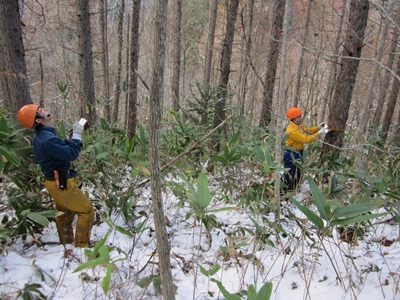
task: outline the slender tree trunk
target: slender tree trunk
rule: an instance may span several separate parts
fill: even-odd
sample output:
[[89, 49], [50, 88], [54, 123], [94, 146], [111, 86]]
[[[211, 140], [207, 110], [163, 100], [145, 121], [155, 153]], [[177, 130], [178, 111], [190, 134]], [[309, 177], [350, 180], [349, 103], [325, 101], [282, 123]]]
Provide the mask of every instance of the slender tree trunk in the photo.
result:
[[174, 16], [175, 16], [173, 24], [172, 42], [170, 43], [172, 44], [173, 62], [172, 70], [171, 95], [173, 103], [173, 111], [179, 111], [180, 93], [180, 80], [181, 58], [181, 40], [182, 36], [181, 32], [182, 28], [181, 29], [182, 17], [182, 0], [173, 0], [174, 12]]
[[121, 0], [121, 3], [119, 11], [117, 30], [118, 40], [118, 44], [117, 71], [117, 76], [115, 86], [114, 102], [112, 118], [112, 122], [114, 122], [118, 120], [119, 105], [120, 100], [121, 88], [121, 84], [122, 62], [122, 57], [123, 35], [123, 26], [125, 6], [125, 0]]
[[14, 117], [19, 109], [23, 106], [32, 102], [29, 90], [29, 86], [25, 58], [25, 52], [22, 37], [20, 14], [18, 1], [0, 1], [0, 48], [2, 51], [0, 55], [4, 57], [0, 61], [0, 72], [2, 88], [5, 92], [5, 103], [3, 104]]
[[[280, 70], [279, 100], [278, 101], [278, 113], [276, 129], [276, 142], [275, 146], [276, 150], [276, 161], [281, 163], [282, 159], [282, 141], [283, 123], [285, 113], [286, 81], [286, 65], [288, 52], [288, 48], [290, 32], [290, 18], [291, 0], [286, 0], [285, 7], [283, 27], [283, 40], [282, 55]], [[273, 202], [274, 206], [275, 223], [280, 223], [280, 172], [276, 172], [275, 177], [276, 175], [275, 191], [274, 189], [275, 195]]]
[[341, 39], [342, 29], [346, 12], [347, 0], [343, 0], [343, 10], [340, 16], [340, 20], [339, 25], [336, 36], [333, 57], [331, 58], [332, 62], [330, 65], [329, 74], [327, 82], [327, 88], [323, 100], [322, 110], [320, 115], [319, 122], [324, 122], [326, 113], [326, 108], [328, 104], [330, 106], [332, 96], [336, 82], [337, 69], [337, 65], [339, 49], [341, 43]]
[[218, 0], [209, 0], [211, 1], [209, 22], [209, 26], [207, 44], [206, 48], [204, 68], [203, 83], [203, 88], [210, 84], [211, 80], [211, 72], [213, 52], [213, 48], [215, 36], [216, 21], [217, 17], [218, 7]]
[[[221, 71], [218, 87], [219, 89], [218, 100], [215, 108], [214, 123], [214, 127], [217, 127], [225, 118], [226, 101], [227, 89], [229, 79], [231, 60], [233, 40], [234, 40], [235, 26], [237, 15], [238, 10], [239, 0], [230, 0], [229, 5], [227, 16], [227, 22], [226, 29], [221, 57], [220, 69]], [[219, 140], [214, 142], [214, 148], [218, 153], [220, 145]]]
[[170, 247], [165, 223], [161, 187], [160, 155], [159, 150], [159, 131], [161, 116], [161, 106], [163, 102], [163, 83], [165, 59], [166, 35], [166, 29], [168, 0], [159, 0], [155, 2], [156, 8], [154, 22], [154, 35], [153, 70], [150, 91], [150, 162], [151, 184], [152, 203], [157, 243], [157, 249], [159, 257], [159, 266], [161, 277], [163, 298], [167, 300], [171, 300], [175, 299], [174, 285], [173, 285], [170, 260]]
[[[390, 21], [386, 20], [382, 33], [379, 46], [377, 51], [376, 60], [377, 63], [375, 64], [369, 89], [367, 97], [364, 103], [363, 112], [361, 116], [360, 124], [357, 129], [356, 140], [360, 143], [364, 143], [368, 138], [367, 121], [368, 123], [370, 112], [370, 108], [375, 94], [376, 84], [381, 68], [381, 63], [386, 42]], [[358, 172], [364, 171], [367, 156], [364, 157], [363, 153], [364, 147], [362, 146], [357, 150], [356, 161], [356, 167]], [[353, 194], [356, 195], [359, 191], [361, 181], [356, 179], [353, 185]], [[391, 16], [392, 14], [394, 4], [394, 0], [389, 0], [388, 9], [388, 15]]]
[[368, 18], [369, 4], [368, 0], [351, 0], [350, 7], [350, 13], [346, 38], [343, 49], [338, 79], [333, 100], [334, 105], [330, 108], [328, 127], [339, 129], [338, 131], [329, 131], [326, 135], [324, 140], [328, 143], [324, 143], [321, 155], [323, 157], [328, 154], [333, 152], [335, 155], [339, 155], [339, 148], [343, 145], [344, 131], [348, 117], [348, 114], [353, 91], [356, 79], [359, 62], [363, 45], [364, 36]]
[[133, 0], [133, 7], [131, 31], [130, 62], [130, 75], [128, 88], [129, 98], [128, 125], [128, 138], [131, 139], [135, 136], [137, 124], [137, 112], [138, 108], [137, 105], [138, 101], [137, 99], [138, 77], [136, 73], [139, 63], [139, 25], [141, 4], [141, 0]]
[[270, 124], [272, 115], [272, 105], [274, 88], [277, 69], [278, 58], [281, 45], [281, 37], [284, 16], [285, 0], [274, 0], [273, 18], [274, 18], [270, 35], [269, 50], [268, 50], [266, 71], [263, 94], [262, 99], [262, 106], [259, 124], [260, 127], [266, 127]]
[[[375, 131], [381, 123], [380, 122], [382, 117], [384, 104], [385, 104], [386, 95], [388, 90], [391, 76], [391, 72], [396, 53], [398, 42], [400, 32], [395, 29], [391, 39], [389, 55], [386, 65], [385, 74], [381, 80], [380, 91], [377, 106], [374, 115], [373, 120], [371, 123], [371, 131]], [[400, 22], [400, 5], [397, 3], [397, 9], [394, 13], [393, 19], [398, 23]]]
[[248, 82], [247, 81], [248, 73], [250, 68], [251, 60], [251, 43], [252, 33], [254, 4], [254, 0], [248, 0], [248, 5], [247, 12], [245, 18], [242, 14], [242, 26], [243, 36], [244, 50], [242, 54], [241, 72], [240, 73], [238, 83], [239, 81], [239, 91], [238, 93], [240, 116], [244, 115], [245, 102]]
[[104, 109], [105, 118], [110, 124], [111, 120], [111, 106], [109, 103], [110, 99], [109, 84], [108, 56], [108, 52], [107, 29], [107, 18], [108, 14], [107, 9], [107, 0], [99, 0], [99, 23], [100, 33], [101, 55], [102, 82], [102, 93], [101, 98], [108, 104], [105, 104]]
[[305, 48], [307, 41], [309, 30], [310, 17], [312, 0], [308, 0], [307, 13], [306, 19], [304, 36], [303, 37], [299, 64], [297, 74], [297, 80], [295, 88], [296, 88], [294, 98], [294, 102], [293, 106], [298, 108], [298, 105], [300, 97], [301, 80], [303, 77], [302, 73], [303, 71], [304, 58]]
[[[125, 71], [126, 71], [125, 81], [126, 85], [125, 90], [125, 109], [124, 120], [125, 128], [128, 128], [129, 116], [129, 102], [130, 96], [129, 89], [130, 75], [131, 77], [130, 70], [130, 42], [129, 44], [130, 38], [131, 24], [130, 19], [130, 15], [128, 12], [127, 18], [127, 22], [126, 39], [127, 43], [126, 50], [126, 67]], [[128, 132], [128, 138], [129, 136], [129, 130]]]
[[[397, 100], [399, 95], [400, 85], [400, 81], [396, 78], [394, 78], [386, 109], [386, 112], [383, 119], [382, 128], [381, 142], [382, 144], [386, 144], [387, 139], [394, 112], [395, 112], [395, 108]], [[397, 59], [396, 74], [398, 76], [400, 76], [400, 54]]]
[[90, 25], [89, 0], [76, 0], [76, 8], [78, 20], [77, 24], [78, 38], [79, 66], [79, 81], [80, 85], [79, 90], [79, 94], [82, 102], [81, 109], [81, 116], [88, 120], [90, 124], [95, 124], [96, 122], [95, 98], [93, 68], [92, 61], [93, 61], [92, 56], [91, 31]]

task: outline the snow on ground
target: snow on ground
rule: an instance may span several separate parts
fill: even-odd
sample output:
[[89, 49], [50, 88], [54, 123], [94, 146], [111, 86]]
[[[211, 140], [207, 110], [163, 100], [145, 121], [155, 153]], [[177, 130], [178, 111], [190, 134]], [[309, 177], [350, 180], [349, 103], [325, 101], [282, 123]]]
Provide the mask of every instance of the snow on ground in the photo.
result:
[[[282, 300], [315, 299], [333, 300], [342, 299], [400, 299], [400, 243], [395, 241], [398, 236], [398, 225], [373, 220], [376, 225], [368, 229], [363, 238], [351, 244], [342, 241], [336, 231], [331, 237], [320, 238], [291, 203], [283, 202], [282, 214], [290, 210], [296, 214], [307, 230], [301, 230], [297, 223], [287, 218], [280, 223], [287, 234], [280, 233], [278, 238], [271, 229], [265, 226], [261, 219], [263, 215], [273, 223], [273, 214], [260, 212], [258, 217], [241, 207], [234, 210], [215, 213], [222, 229], [213, 228], [209, 233], [191, 217], [186, 221], [185, 217], [189, 209], [188, 205], [181, 207], [177, 205], [179, 201], [167, 188], [163, 193], [164, 211], [171, 225], [167, 228], [170, 239], [172, 273], [177, 290], [175, 299], [225, 299], [216, 284], [200, 272], [199, 265], [208, 270], [218, 263], [222, 268], [211, 277], [221, 282], [230, 293], [246, 290], [251, 283], [259, 290], [264, 283], [271, 281], [274, 285], [271, 299]], [[111, 254], [111, 259], [128, 258], [115, 264], [108, 295], [104, 297], [102, 283], [107, 270], [103, 265], [73, 273], [77, 267], [88, 260], [83, 249], [47, 243], [58, 240], [55, 223], [51, 223], [40, 238], [45, 245], [39, 248], [29, 237], [25, 244], [20, 241], [9, 246], [0, 260], [0, 299], [15, 299], [16, 294], [27, 284], [41, 284], [39, 290], [49, 299], [161, 299], [151, 284], [144, 288], [139, 287], [138, 283], [141, 279], [158, 274], [155, 234], [151, 211], [150, 191], [147, 187], [138, 199], [135, 214], [149, 215], [145, 230], [133, 239], [115, 230], [110, 234], [107, 244], [117, 247]], [[254, 242], [255, 227], [250, 216], [264, 229], [264, 246]], [[99, 240], [110, 230], [105, 222], [93, 228], [92, 239]], [[296, 198], [305, 204], [309, 195], [303, 186]], [[244, 243], [242, 247], [224, 253], [220, 250], [232, 244]], [[113, 225], [124, 226], [121, 216], [111, 218]], [[219, 202], [218, 207], [235, 205]], [[134, 225], [146, 219], [143, 215]], [[212, 203], [212, 208], [216, 208], [217, 203]]]

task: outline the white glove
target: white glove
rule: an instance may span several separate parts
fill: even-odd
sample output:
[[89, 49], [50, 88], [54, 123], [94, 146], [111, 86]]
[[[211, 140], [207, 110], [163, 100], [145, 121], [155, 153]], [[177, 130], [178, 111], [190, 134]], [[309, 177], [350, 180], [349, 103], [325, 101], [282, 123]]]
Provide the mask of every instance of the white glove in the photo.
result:
[[319, 124], [318, 127], [320, 129], [324, 128], [325, 126], [325, 122], [323, 122]]
[[84, 129], [84, 126], [80, 124], [77, 122], [76, 121], [73, 127], [73, 132], [72, 139], [76, 139], [81, 140], [81, 136]]
[[323, 136], [327, 133], [328, 133], [329, 130], [327, 128], [323, 127], [318, 131], [321, 136]]

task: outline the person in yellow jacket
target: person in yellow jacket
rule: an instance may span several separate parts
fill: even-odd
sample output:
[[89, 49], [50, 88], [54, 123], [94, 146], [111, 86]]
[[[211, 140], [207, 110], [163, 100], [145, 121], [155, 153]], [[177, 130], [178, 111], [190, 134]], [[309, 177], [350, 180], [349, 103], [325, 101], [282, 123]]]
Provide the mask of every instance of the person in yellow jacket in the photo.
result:
[[288, 137], [285, 144], [290, 148], [284, 154], [284, 167], [289, 169], [287, 173], [285, 174], [284, 179], [285, 186], [283, 190], [286, 191], [291, 191], [296, 188], [300, 178], [301, 173], [294, 163], [296, 161], [302, 164], [303, 160], [303, 156], [304, 144], [310, 144], [314, 142], [319, 138], [326, 133], [325, 125], [323, 122], [317, 126], [307, 128], [302, 125], [303, 121], [302, 114], [303, 114], [301, 110], [297, 108], [291, 108], [287, 111], [286, 116], [289, 120], [289, 123], [286, 129], [286, 133]]

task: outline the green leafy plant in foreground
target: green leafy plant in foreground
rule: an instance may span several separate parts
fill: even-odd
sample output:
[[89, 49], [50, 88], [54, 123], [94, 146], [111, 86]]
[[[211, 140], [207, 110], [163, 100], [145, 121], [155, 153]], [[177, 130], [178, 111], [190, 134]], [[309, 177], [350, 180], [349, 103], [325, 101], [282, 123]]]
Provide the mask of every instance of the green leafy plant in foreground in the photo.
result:
[[251, 284], [248, 288], [248, 290], [246, 291], [242, 291], [238, 293], [234, 294], [229, 293], [222, 284], [221, 282], [213, 278], [211, 281], [217, 284], [217, 285], [224, 297], [228, 300], [239, 300], [243, 297], [244, 297], [248, 300], [269, 300], [271, 296], [272, 292], [272, 283], [270, 282], [265, 283], [261, 288], [257, 294], [257, 292], [255, 286]]
[[76, 268], [73, 272], [74, 273], [78, 272], [84, 269], [96, 266], [100, 266], [104, 265], [107, 268], [105, 276], [102, 283], [102, 288], [105, 295], [107, 295], [110, 287], [112, 269], [116, 268], [115, 263], [120, 261], [127, 260], [127, 258], [122, 258], [114, 260], [111, 260], [110, 254], [116, 247], [110, 247], [105, 245], [105, 244], [111, 231], [111, 229], [95, 246], [93, 250], [87, 249], [83, 250], [85, 254], [90, 260], [82, 264]]

